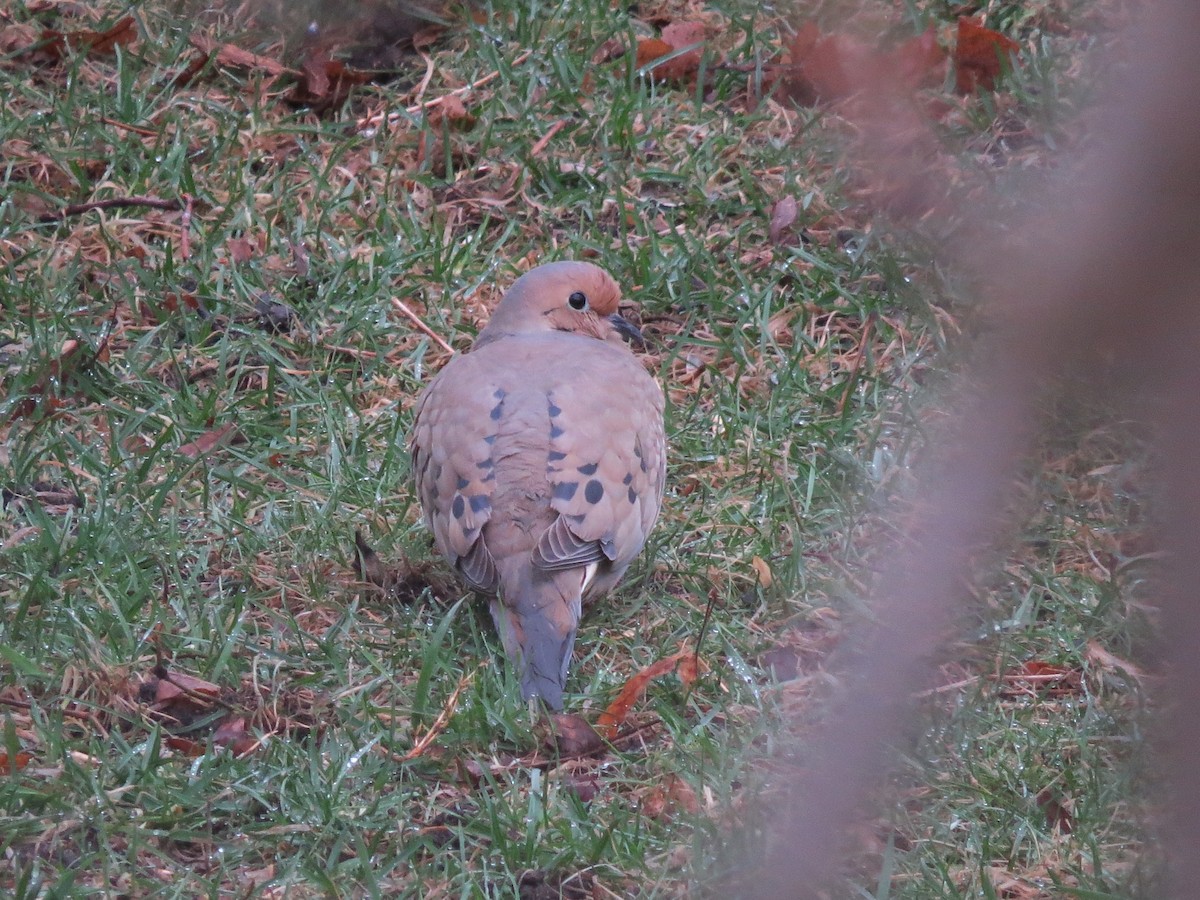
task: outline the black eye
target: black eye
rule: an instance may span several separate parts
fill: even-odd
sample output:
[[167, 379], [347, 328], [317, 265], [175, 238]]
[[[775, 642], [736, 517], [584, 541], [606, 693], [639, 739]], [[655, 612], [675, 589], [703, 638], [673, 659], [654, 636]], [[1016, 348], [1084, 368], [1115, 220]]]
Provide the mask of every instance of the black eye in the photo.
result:
[[581, 311], [587, 308], [588, 303], [586, 295], [582, 292], [576, 291], [571, 294], [568, 300], [569, 305], [576, 310]]

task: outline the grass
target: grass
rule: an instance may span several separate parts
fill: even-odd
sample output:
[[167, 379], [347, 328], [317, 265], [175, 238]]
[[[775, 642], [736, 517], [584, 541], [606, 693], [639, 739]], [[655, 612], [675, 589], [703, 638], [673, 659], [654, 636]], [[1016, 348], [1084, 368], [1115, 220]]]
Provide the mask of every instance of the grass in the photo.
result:
[[[857, 611], [884, 500], [901, 492], [970, 310], [926, 258], [847, 185], [836, 119], [746, 91], [754, 72], [711, 66], [703, 86], [655, 82], [628, 56], [600, 65], [589, 62], [606, 39], [649, 34], [648, 24], [606, 4], [498, 4], [433, 44], [425, 100], [497, 73], [463, 98], [467, 115], [409, 113], [426, 63], [415, 56], [395, 83], [360, 87], [347, 105], [322, 119], [285, 102], [287, 87], [256, 67], [211, 64], [193, 84], [175, 86], [197, 32], [272, 56], [280, 51], [238, 16], [184, 16], [171, 3], [95, 4], [105, 25], [132, 13], [140, 39], [109, 54], [73, 51], [56, 60], [16, 52], [45, 28], [92, 28], [54, 7], [3, 13], [0, 200], [0, 485], [0, 728], [0, 887], [17, 897], [97, 892], [136, 895], [682, 896], [753, 877], [759, 799], [815, 715], [822, 658]], [[1136, 749], [1142, 699], [1133, 662], [1146, 627], [1138, 602], [1141, 515], [1126, 459], [1139, 453], [1118, 429], [1082, 426], [1046, 448], [1027, 485], [1038, 509], [1002, 580], [981, 595], [979, 639], [958, 646], [909, 748], [908, 760], [861, 836], [839, 897], [1122, 897], [1153, 890], [1154, 854], [1145, 855]], [[502, 288], [533, 260], [586, 255], [613, 271], [635, 301], [670, 401], [670, 481], [663, 519], [626, 585], [584, 620], [568, 703], [591, 719], [645, 665], [696, 642], [711, 671], [687, 689], [671, 676], [654, 684], [611, 749], [584, 759], [556, 755], [501, 664], [488, 616], [439, 569], [409, 488], [405, 444], [414, 396], [447, 354], [389, 302], [400, 298], [437, 334], [463, 349]], [[1046, 159], [1045, 140], [1013, 146], [1011, 124], [1052, 118], [1060, 69], [1041, 55], [998, 94], [963, 100], [954, 138], [994, 166]], [[787, 25], [773, 11], [726, 1], [704, 7], [714, 50], [749, 71], [775, 55]], [[386, 597], [354, 576], [356, 529], [399, 576], [403, 590]], [[1044, 51], [1054, 39], [1026, 4], [994, 4], [992, 23]], [[135, 207], [42, 219], [67, 203], [132, 195], [181, 200], [187, 211]], [[796, 197], [797, 224], [776, 243], [768, 232], [777, 201]], [[951, 14], [936, 2], [903, 13], [912, 33]], [[1061, 669], [1062, 684], [1020, 680], [1030, 661]], [[385, 111], [396, 114], [370, 130], [354, 123]]]

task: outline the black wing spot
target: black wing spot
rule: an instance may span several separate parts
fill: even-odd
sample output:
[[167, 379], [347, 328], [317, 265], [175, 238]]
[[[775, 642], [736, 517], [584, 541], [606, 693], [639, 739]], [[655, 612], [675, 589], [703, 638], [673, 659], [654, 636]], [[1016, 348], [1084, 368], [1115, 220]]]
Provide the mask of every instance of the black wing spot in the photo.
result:
[[590, 504], [596, 504], [600, 502], [604, 495], [604, 486], [599, 480], [593, 479], [587, 483], [585, 490], [585, 500]]
[[490, 412], [490, 418], [494, 421], [499, 421], [503, 413], [503, 399], [500, 402], [496, 404]]
[[460, 491], [466, 488], [469, 484], [469, 480], [464, 477], [459, 476], [457, 480], [456, 489]]
[[577, 470], [580, 474], [589, 477], [595, 474], [598, 469], [598, 463], [590, 463], [578, 467]]
[[633, 479], [633, 475], [631, 472], [626, 474], [623, 479], [623, 484], [628, 486], [632, 483]]
[[451, 510], [452, 514], [455, 519], [460, 519], [464, 515], [465, 509], [465, 503], [464, 498], [460, 493], [454, 497]]
[[564, 452], [552, 450], [548, 452], [548, 460], [554, 462], [560, 461], [566, 458], [567, 454]]
[[627, 495], [628, 501], [631, 505], [636, 503], [638, 498], [637, 494], [633, 487], [629, 487]]
[[562, 436], [564, 432], [563, 429], [556, 426], [553, 426], [550, 430], [550, 439], [556, 439]]
[[565, 501], [570, 501], [575, 494], [578, 488], [578, 482], [562, 482], [555, 486], [553, 494], [554, 498]]
[[548, 410], [550, 417], [556, 417], [561, 414], [562, 410], [551, 400]]
[[490, 507], [490, 502], [487, 495], [474, 495], [469, 498], [469, 502], [471, 510], [478, 514], [486, 510]]

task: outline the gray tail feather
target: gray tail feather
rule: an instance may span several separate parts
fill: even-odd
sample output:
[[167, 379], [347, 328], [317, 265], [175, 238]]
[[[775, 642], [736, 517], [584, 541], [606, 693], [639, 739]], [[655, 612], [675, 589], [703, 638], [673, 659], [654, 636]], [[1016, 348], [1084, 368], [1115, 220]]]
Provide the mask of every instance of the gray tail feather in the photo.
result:
[[563, 693], [572, 655], [580, 611], [580, 599], [563, 597], [552, 582], [561, 580], [571, 582], [570, 574], [556, 573], [535, 586], [525, 579], [517, 595], [517, 602], [509, 605], [498, 598], [491, 603], [492, 614], [507, 655], [518, 672], [523, 698], [538, 696], [549, 709], [557, 711], [563, 709]]

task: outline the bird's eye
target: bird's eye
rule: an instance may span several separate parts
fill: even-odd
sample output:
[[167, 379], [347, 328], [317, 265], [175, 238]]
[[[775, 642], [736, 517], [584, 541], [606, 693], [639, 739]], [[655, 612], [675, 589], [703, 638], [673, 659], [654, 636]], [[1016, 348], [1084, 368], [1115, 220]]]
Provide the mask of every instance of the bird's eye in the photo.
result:
[[568, 303], [572, 309], [579, 311], [586, 309], [588, 305], [588, 301], [586, 296], [583, 292], [576, 291], [571, 294], [568, 299]]

